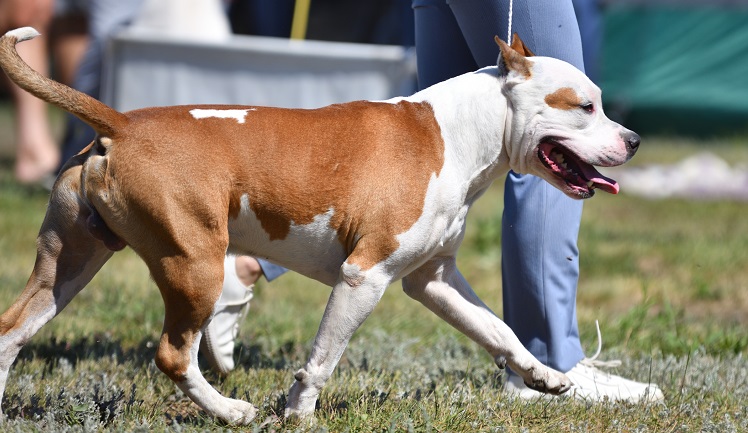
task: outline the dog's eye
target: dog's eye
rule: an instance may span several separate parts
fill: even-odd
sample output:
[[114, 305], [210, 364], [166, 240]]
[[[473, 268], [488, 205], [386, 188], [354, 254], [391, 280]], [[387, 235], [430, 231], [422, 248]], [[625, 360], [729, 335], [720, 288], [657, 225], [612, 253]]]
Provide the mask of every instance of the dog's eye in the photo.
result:
[[594, 106], [592, 103], [588, 103], [580, 106], [585, 112], [589, 113], [593, 113], [594, 111]]

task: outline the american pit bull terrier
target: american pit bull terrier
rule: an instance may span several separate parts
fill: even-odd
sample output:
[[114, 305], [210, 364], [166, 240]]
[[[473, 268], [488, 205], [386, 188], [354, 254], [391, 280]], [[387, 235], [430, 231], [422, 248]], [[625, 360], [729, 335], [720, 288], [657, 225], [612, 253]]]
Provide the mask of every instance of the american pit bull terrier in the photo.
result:
[[318, 395], [339, 360], [352, 334], [370, 313], [390, 283], [402, 278], [405, 292], [485, 348], [501, 369], [507, 364], [533, 389], [561, 395], [572, 385], [566, 376], [541, 364], [520, 343], [512, 331], [478, 298], [456, 268], [455, 255], [463, 238], [468, 208], [492, 183], [510, 169], [540, 176], [576, 200], [591, 197], [597, 189], [616, 194], [619, 186], [592, 167], [622, 165], [637, 151], [639, 136], [604, 117], [599, 89], [577, 69], [557, 59], [533, 56], [516, 35], [511, 47], [496, 37], [500, 50], [498, 65], [456, 77], [412, 95], [379, 102], [359, 101], [310, 110], [241, 106], [180, 106], [143, 109], [122, 113], [33, 71], [17, 55], [14, 44], [37, 36], [35, 29], [21, 28], [0, 37], [0, 64], [12, 80], [29, 92], [80, 117], [98, 132], [97, 139], [64, 166], [55, 184], [37, 243], [37, 260], [23, 293], [0, 319], [0, 393], [4, 390], [9, 370], [21, 347], [47, 322], [59, 313], [117, 250], [129, 246], [145, 261], [165, 301], [165, 319], [155, 364], [207, 413], [233, 424], [247, 424], [257, 415], [253, 404], [221, 396], [203, 377], [196, 362], [202, 328], [209, 322], [222, 287], [226, 251], [266, 258], [333, 287], [308, 362], [296, 373], [287, 400], [286, 416], [312, 415]]

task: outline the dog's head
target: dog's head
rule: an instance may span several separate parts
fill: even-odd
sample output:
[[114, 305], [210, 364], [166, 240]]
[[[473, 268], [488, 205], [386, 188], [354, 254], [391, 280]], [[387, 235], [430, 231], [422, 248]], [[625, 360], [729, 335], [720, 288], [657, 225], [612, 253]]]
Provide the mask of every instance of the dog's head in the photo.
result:
[[510, 119], [507, 126], [510, 130], [505, 145], [510, 156], [510, 166], [516, 172], [533, 174], [544, 179], [572, 198], [582, 199], [591, 197], [597, 189], [616, 194], [620, 188], [615, 181], [600, 174], [593, 166], [615, 166], [625, 163], [635, 154], [641, 140], [637, 134], [608, 119], [603, 112], [600, 89], [580, 71], [568, 63], [548, 57], [535, 57], [515, 33], [513, 44], [508, 45], [497, 37], [496, 41], [501, 50], [498, 63], [500, 78], [504, 80], [503, 90], [508, 102]]

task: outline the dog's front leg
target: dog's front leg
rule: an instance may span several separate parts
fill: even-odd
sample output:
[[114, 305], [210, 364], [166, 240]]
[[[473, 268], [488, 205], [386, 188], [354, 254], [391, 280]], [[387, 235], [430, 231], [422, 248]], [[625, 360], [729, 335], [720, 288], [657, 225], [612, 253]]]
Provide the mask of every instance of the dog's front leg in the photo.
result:
[[411, 297], [419, 301], [443, 319], [485, 348], [491, 355], [499, 367], [503, 368], [508, 364], [515, 372], [521, 376], [526, 384], [536, 390], [553, 394], [566, 393], [572, 384], [564, 374], [544, 366], [523, 346], [511, 329], [490, 310], [478, 297], [457, 269], [454, 257], [441, 257], [433, 259], [403, 279], [404, 291]]
[[290, 389], [285, 413], [285, 417], [307, 417], [313, 413], [320, 390], [331, 375], [352, 335], [369, 315], [381, 298], [391, 278], [373, 269], [363, 272], [357, 266], [344, 263], [341, 268], [341, 275], [330, 296], [317, 334], [315, 338], [309, 360], [294, 376], [296, 380]]

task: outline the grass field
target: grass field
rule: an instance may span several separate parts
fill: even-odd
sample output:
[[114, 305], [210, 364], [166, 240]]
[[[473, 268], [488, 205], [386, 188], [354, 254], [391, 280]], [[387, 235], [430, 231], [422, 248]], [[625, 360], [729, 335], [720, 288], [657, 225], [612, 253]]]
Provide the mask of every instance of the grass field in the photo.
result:
[[[248, 431], [336, 431], [657, 432], [748, 432], [748, 204], [722, 201], [648, 200], [625, 195], [612, 196], [601, 193], [586, 203], [579, 244], [582, 254], [578, 304], [582, 341], [591, 355], [596, 347], [594, 320], [600, 320], [604, 342], [603, 358], [624, 361], [615, 373], [660, 384], [666, 396], [664, 405], [588, 404], [564, 398], [524, 402], [507, 398], [501, 391], [504, 376], [477, 346], [451, 329], [392, 285], [370, 318], [357, 333], [319, 401], [316, 425], [300, 425], [278, 419], [293, 372], [305, 361], [330, 289], [292, 273], [258, 288], [237, 349], [239, 368], [224, 378], [206, 372], [208, 379], [223, 393], [248, 400], [260, 408], [260, 414]], [[31, 340], [12, 368], [2, 406], [7, 418], [1, 431], [215, 431], [234, 430], [201, 413], [152, 363], [162, 319], [162, 301], [142, 262], [129, 249], [117, 254], [66, 310]], [[46, 192], [17, 186], [12, 179], [10, 158], [0, 160], [0, 310], [7, 308], [23, 287], [34, 263], [34, 240], [45, 210]], [[501, 186], [499, 182], [473, 209], [468, 234], [459, 259], [463, 273], [487, 304], [500, 311], [500, 256]], [[673, 162], [708, 147], [732, 163], [748, 163], [748, 143], [733, 141], [693, 142], [654, 139], [646, 141], [633, 163]]]

